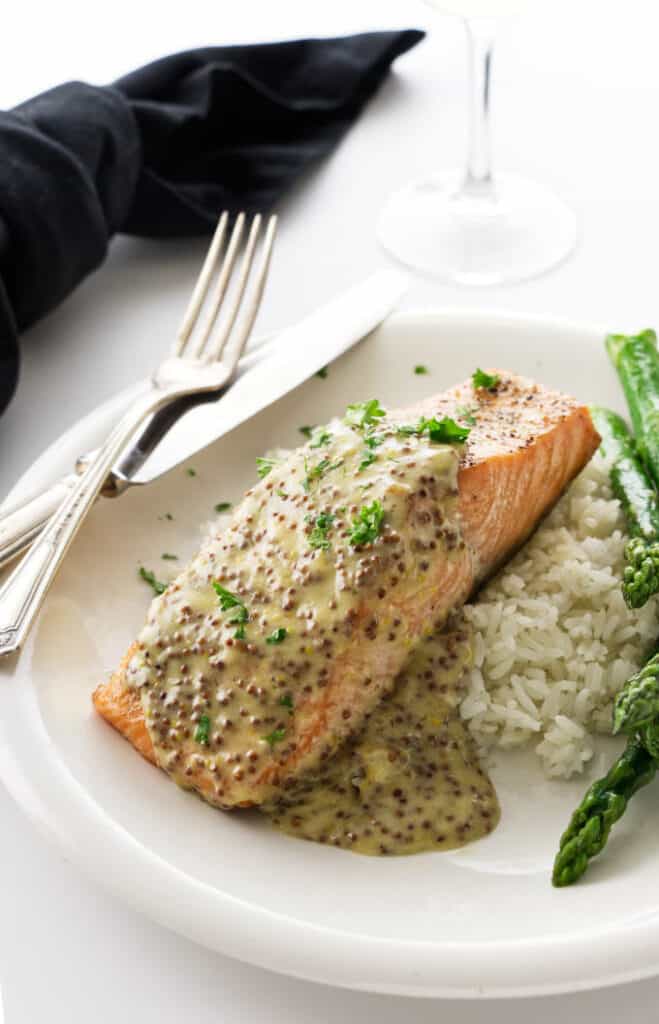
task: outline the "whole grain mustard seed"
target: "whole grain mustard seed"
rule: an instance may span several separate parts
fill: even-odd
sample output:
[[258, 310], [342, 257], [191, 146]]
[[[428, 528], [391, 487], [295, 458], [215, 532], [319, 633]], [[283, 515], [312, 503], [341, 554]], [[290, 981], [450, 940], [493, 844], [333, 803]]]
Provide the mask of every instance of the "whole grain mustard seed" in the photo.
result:
[[[496, 800], [485, 777], [474, 775], [475, 755], [449, 721], [459, 687], [455, 677], [461, 655], [458, 642], [444, 636], [418, 669], [409, 661], [405, 621], [391, 611], [403, 602], [409, 582], [433, 571], [446, 558], [460, 558], [456, 497], [457, 441], [450, 445], [432, 440], [429, 429], [403, 436], [378, 401], [356, 402], [352, 425], [337, 422], [313, 429], [306, 445], [288, 457], [261, 457], [263, 472], [229, 522], [213, 535], [151, 608], [131, 670], [158, 763], [182, 785], [194, 788], [218, 808], [251, 801], [260, 779], [279, 772], [303, 747], [305, 714], [335, 686], [338, 672], [352, 651], [391, 650], [403, 669], [393, 693], [366, 716], [351, 702], [338, 704], [331, 733], [314, 747], [310, 773], [283, 790], [284, 803], [264, 808], [284, 831], [355, 852], [387, 855], [460, 844], [496, 824]], [[364, 677], [362, 690], [376, 705], [381, 684], [375, 668]], [[415, 701], [426, 702], [424, 715], [404, 697], [409, 685], [418, 689]], [[340, 741], [358, 728], [347, 745]]]

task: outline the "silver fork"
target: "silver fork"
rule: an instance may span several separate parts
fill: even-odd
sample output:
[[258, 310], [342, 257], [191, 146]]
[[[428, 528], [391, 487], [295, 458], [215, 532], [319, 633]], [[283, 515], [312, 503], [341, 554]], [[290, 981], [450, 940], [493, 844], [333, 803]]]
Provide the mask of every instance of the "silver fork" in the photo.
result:
[[[255, 320], [264, 290], [276, 229], [276, 216], [268, 218], [258, 269], [242, 317], [238, 320], [252, 270], [262, 221], [260, 213], [253, 217], [235, 279], [234, 270], [239, 258], [246, 220], [245, 213], [238, 214], [225, 249], [229, 218], [226, 212], [221, 216], [176, 339], [172, 354], [159, 365], [151, 378], [149, 391], [136, 399], [99, 449], [78, 482], [42, 534], [0, 589], [0, 655], [8, 655], [19, 650], [33, 624], [44, 598], [75, 535], [99, 493], [109, 472], [141, 424], [155, 412], [186, 396], [198, 396], [201, 402], [223, 391], [231, 381]], [[208, 313], [199, 331], [195, 332], [207, 298], [209, 305]], [[226, 306], [225, 318], [216, 330], [218, 319]], [[236, 285], [229, 294], [232, 277]]]

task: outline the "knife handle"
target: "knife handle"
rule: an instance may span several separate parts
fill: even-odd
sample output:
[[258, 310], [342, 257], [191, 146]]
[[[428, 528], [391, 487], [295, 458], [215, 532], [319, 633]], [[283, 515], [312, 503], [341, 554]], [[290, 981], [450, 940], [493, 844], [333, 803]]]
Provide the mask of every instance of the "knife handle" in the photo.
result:
[[45, 491], [22, 503], [0, 514], [0, 569], [28, 548], [60, 506], [80, 477], [76, 473], [65, 476]]
[[[76, 473], [65, 476], [52, 486], [40, 494], [6, 510], [0, 510], [0, 569], [7, 565], [30, 546], [60, 506], [78, 480], [80, 473], [96, 452], [91, 452], [79, 459]], [[239, 373], [246, 372], [274, 351], [277, 332], [259, 336], [239, 362]], [[109, 498], [123, 492], [128, 482], [110, 472], [102, 493]], [[135, 441], [139, 445], [139, 435]]]

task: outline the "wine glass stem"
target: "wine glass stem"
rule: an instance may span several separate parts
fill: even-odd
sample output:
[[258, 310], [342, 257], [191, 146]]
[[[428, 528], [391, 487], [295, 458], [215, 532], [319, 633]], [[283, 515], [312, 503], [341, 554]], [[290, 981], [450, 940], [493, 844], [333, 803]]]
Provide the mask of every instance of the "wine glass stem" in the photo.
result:
[[462, 191], [471, 195], [492, 198], [494, 194], [494, 185], [492, 172], [490, 126], [490, 102], [491, 70], [494, 40], [494, 26], [492, 20], [487, 18], [470, 18], [465, 20], [469, 51], [469, 142], [467, 164]]

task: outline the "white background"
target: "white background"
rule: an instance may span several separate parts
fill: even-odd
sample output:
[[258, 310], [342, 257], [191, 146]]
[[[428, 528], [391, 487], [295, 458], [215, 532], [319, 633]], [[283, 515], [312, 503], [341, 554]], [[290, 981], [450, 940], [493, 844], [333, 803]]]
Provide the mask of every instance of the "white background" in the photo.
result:
[[[165, 52], [196, 46], [397, 26], [429, 28], [429, 39], [405, 58], [336, 153], [282, 206], [282, 229], [259, 328], [283, 326], [384, 261], [374, 239], [374, 221], [386, 195], [396, 186], [426, 170], [459, 163], [465, 140], [465, 52], [461, 25], [453, 19], [436, 16], [415, 0], [335, 0], [326, 6], [303, 0], [161, 3], [118, 0], [105, 6], [65, 0], [52, 5], [23, 2], [4, 16], [0, 44], [0, 104], [7, 107], [72, 76], [103, 83]], [[494, 72], [495, 153], [498, 165], [544, 180], [570, 201], [579, 214], [582, 236], [578, 251], [562, 268], [532, 283], [486, 291], [465, 291], [418, 278], [404, 305], [459, 305], [519, 310], [599, 322], [617, 331], [659, 324], [658, 195], [659, 111], [658, 13], [652, 0], [557, 0], [537, 3], [525, 17], [501, 23]], [[142, 919], [74, 871], [39, 835], [0, 788], [0, 974], [7, 1024], [113, 1022], [299, 1024], [378, 1019], [383, 1022], [435, 1022], [441, 1014], [455, 1024], [483, 1021], [544, 1024], [559, 1015], [568, 1021], [635, 1024], [656, 1017], [659, 980], [602, 992], [519, 1002], [441, 1004], [349, 993], [286, 979], [210, 954]], [[114, 244], [109, 261], [54, 314], [24, 337], [23, 373], [17, 396], [0, 424], [0, 494], [5, 493], [41, 450], [77, 418], [151, 368], [174, 329], [203, 250], [203, 242], [153, 243], [122, 239]]]

